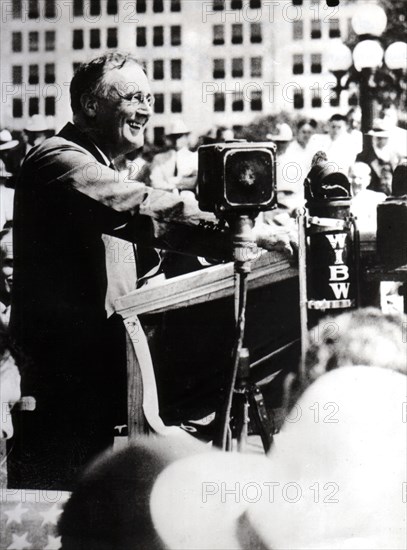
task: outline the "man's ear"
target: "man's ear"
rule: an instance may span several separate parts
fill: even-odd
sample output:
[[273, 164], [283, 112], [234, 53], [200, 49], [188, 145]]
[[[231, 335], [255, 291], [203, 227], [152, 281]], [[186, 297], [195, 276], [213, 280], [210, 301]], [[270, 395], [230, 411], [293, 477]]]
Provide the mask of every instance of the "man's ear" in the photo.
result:
[[90, 94], [86, 93], [85, 93], [81, 96], [80, 100], [83, 112], [89, 117], [93, 118], [96, 116], [98, 109], [98, 103], [97, 98], [96, 98]]

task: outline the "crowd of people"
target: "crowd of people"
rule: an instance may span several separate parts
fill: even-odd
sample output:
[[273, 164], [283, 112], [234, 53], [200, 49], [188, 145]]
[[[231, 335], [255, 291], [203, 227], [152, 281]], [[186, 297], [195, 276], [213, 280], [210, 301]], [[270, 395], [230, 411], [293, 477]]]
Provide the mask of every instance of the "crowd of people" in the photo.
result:
[[[166, 136], [165, 149], [154, 155], [144, 143], [144, 129], [152, 114], [153, 97], [145, 72], [132, 55], [113, 52], [78, 67], [70, 86], [73, 121], [52, 137], [45, 121], [36, 115], [26, 124], [26, 140], [18, 142], [6, 128], [0, 132], [1, 206], [0, 248], [1, 260], [0, 302], [2, 438], [13, 436], [9, 410], [22, 394], [35, 397], [36, 410], [15, 416], [14, 444], [8, 458], [8, 481], [11, 488], [73, 490], [85, 465], [112, 445], [114, 426], [126, 423], [126, 350], [124, 326], [112, 307], [116, 300], [159, 272], [163, 249], [221, 261], [231, 259], [229, 228], [220, 225], [214, 236], [207, 226], [208, 219], [216, 225], [215, 218], [199, 211], [196, 195], [198, 156], [190, 142], [190, 131], [182, 120], [174, 120]], [[406, 529], [392, 483], [401, 483], [405, 457], [405, 436], [392, 415], [405, 399], [406, 369], [402, 330], [406, 318], [385, 316], [378, 311], [362, 310], [334, 318], [338, 328], [337, 338], [325, 337], [310, 349], [306, 378], [287, 379], [287, 418], [278, 442], [266, 458], [227, 457], [219, 453], [202, 454], [206, 449], [182, 434], [177, 440], [144, 440], [120, 453], [104, 455], [83, 477], [64, 514], [61, 527], [64, 549], [126, 549], [138, 542], [149, 548], [302, 548], [306, 536], [309, 548], [381, 548], [401, 548]], [[312, 119], [301, 119], [293, 130], [287, 122], [270, 129], [269, 139], [277, 143], [277, 209], [292, 220], [305, 201], [303, 184], [316, 154], [322, 155], [352, 186], [352, 209], [365, 232], [375, 233], [375, 207], [392, 193], [393, 174], [405, 155], [400, 149], [400, 130], [387, 112], [372, 123], [370, 147], [364, 148], [357, 109], [346, 115], [334, 114], [327, 123], [327, 134], [316, 132], [322, 126]], [[219, 506], [219, 502], [202, 509], [202, 483], [219, 479], [288, 482], [311, 486], [313, 470], [316, 482], [336, 479], [344, 495], [335, 532], [327, 533], [333, 510], [298, 506], [292, 522], [287, 506]], [[304, 408], [328, 398], [345, 414], [338, 430], [331, 434], [322, 423], [290, 424], [289, 414], [295, 404]], [[259, 247], [291, 253], [292, 226], [274, 215], [257, 223], [252, 234]], [[219, 128], [200, 138], [200, 144], [234, 139], [230, 128]], [[358, 524], [356, 511], [365, 505], [381, 528]], [[367, 489], [384, 467], [387, 471], [373, 500]], [[116, 261], [123, 243], [130, 243], [131, 261]], [[374, 453], [380, 429], [385, 451]], [[307, 471], [306, 463], [317, 456], [317, 467]], [[315, 531], [305, 531], [310, 520], [317, 524]], [[354, 488], [351, 483], [366, 469], [366, 473]], [[381, 414], [374, 406], [381, 399]], [[363, 407], [372, 413], [362, 418]], [[192, 526], [182, 520], [186, 512]], [[216, 526], [220, 513], [226, 519]]]

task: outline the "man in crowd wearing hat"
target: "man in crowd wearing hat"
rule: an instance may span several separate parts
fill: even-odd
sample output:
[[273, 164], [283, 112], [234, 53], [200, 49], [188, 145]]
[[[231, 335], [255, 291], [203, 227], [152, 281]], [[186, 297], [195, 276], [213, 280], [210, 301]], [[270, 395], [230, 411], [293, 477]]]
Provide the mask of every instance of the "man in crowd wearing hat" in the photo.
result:
[[36, 114], [31, 117], [28, 121], [24, 129], [27, 136], [27, 141], [25, 153], [26, 154], [35, 146], [40, 144], [48, 137], [47, 134], [49, 130], [48, 124], [44, 116], [40, 114]]
[[362, 233], [366, 233], [375, 234], [377, 227], [377, 205], [384, 201], [387, 197], [384, 193], [373, 191], [368, 188], [371, 181], [371, 169], [368, 164], [361, 162], [355, 162], [351, 167], [349, 173], [349, 180], [351, 184], [352, 194], [351, 211], [357, 218], [358, 229]]
[[9, 172], [12, 175], [8, 176], [10, 186], [14, 186], [14, 177], [18, 169], [19, 165], [19, 141], [13, 138], [9, 130], [5, 129], [0, 132], [0, 160], [5, 171]]
[[[112, 331], [105, 305], [107, 286], [106, 251], [101, 235], [108, 234], [147, 246], [181, 249], [188, 253], [218, 258], [231, 254], [227, 232], [209, 232], [197, 225], [204, 215], [197, 210], [187, 216], [184, 202], [174, 195], [128, 179], [115, 171], [113, 160], [139, 147], [140, 139], [151, 116], [153, 99], [149, 83], [143, 69], [131, 54], [111, 52], [78, 67], [70, 86], [73, 124], [69, 123], [59, 133], [31, 150], [25, 159], [17, 186], [14, 219], [14, 276], [10, 327], [15, 338], [32, 363], [22, 376], [23, 393], [36, 398], [36, 410], [17, 419], [15, 444], [9, 458], [9, 483], [11, 487], [71, 489], [79, 469], [92, 457], [112, 444], [114, 426], [126, 422], [118, 412], [126, 401], [125, 334], [116, 326]], [[268, 248], [284, 247], [290, 243], [284, 228], [279, 236], [272, 228], [264, 227], [255, 234], [258, 244]]]
[[12, 222], [13, 218], [14, 194], [14, 190], [8, 186], [8, 182], [9, 182], [13, 175], [11, 172], [7, 171], [4, 161], [0, 159], [0, 232], [4, 227], [7, 222]]
[[150, 178], [152, 187], [157, 189], [174, 190], [195, 190], [198, 165], [198, 154], [189, 150], [189, 137], [190, 131], [182, 120], [177, 120], [172, 123], [169, 132], [165, 135], [170, 145], [169, 151], [157, 154], [152, 161]]
[[388, 120], [376, 118], [373, 122], [372, 128], [368, 133], [372, 138], [371, 146], [357, 155], [356, 160], [368, 164], [371, 169], [371, 183], [368, 189], [385, 193], [387, 195], [391, 195], [391, 176], [395, 168], [401, 159], [389, 142], [391, 131], [391, 125]]

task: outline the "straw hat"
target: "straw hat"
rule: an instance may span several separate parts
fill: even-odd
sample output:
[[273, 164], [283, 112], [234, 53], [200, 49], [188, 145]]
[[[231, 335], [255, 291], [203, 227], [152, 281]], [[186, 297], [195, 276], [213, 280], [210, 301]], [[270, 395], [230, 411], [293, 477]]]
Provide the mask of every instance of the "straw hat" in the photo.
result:
[[17, 146], [19, 142], [18, 140], [13, 140], [11, 133], [6, 129], [5, 129], [0, 132], [0, 151], [11, 149]]
[[290, 126], [286, 123], [282, 123], [278, 125], [277, 126], [278, 133], [276, 134], [267, 134], [267, 139], [274, 141], [288, 142], [293, 140], [293, 133]]
[[189, 134], [190, 132], [183, 120], [179, 119], [177, 119], [172, 122], [168, 131], [166, 134], [167, 136], [178, 135]]
[[369, 135], [377, 137], [389, 137], [390, 135], [391, 129], [392, 127], [388, 120], [384, 119], [380, 119], [376, 118], [373, 122], [372, 127], [372, 129], [367, 132], [367, 135]]
[[36, 114], [31, 117], [28, 121], [24, 129], [27, 131], [32, 132], [45, 132], [49, 129], [48, 124], [44, 116], [40, 114]]

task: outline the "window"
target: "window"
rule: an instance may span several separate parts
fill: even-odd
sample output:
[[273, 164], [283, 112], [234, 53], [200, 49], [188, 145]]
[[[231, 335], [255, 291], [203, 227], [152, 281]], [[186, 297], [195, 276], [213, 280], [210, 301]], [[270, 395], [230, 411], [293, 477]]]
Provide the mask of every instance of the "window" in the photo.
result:
[[214, 111], [217, 112], [221, 112], [225, 111], [225, 94], [223, 93], [215, 93], [214, 96]]
[[303, 21], [301, 20], [297, 21], [295, 21], [292, 23], [293, 33], [293, 39], [296, 40], [302, 40], [303, 38]]
[[80, 62], [74, 62], [73, 65], [73, 71], [74, 75], [77, 69], [78, 69], [81, 64]]
[[295, 109], [301, 109], [304, 107], [304, 103], [303, 90], [298, 90], [294, 93], [293, 98], [293, 104]]
[[118, 0], [108, 0], [107, 5], [107, 14], [110, 15], [116, 15], [118, 12]]
[[37, 97], [30, 97], [29, 100], [29, 116], [32, 116], [36, 114], [39, 114], [39, 98]]
[[154, 94], [154, 96], [155, 101], [154, 102], [154, 112], [160, 114], [160, 113], [164, 113], [164, 94], [162, 93], [161, 93]]
[[77, 17], [79, 17], [83, 16], [83, 0], [73, 0], [73, 15]]
[[56, 17], [55, 0], [46, 0], [45, 3], [45, 18], [51, 19]]
[[32, 52], [37, 52], [39, 49], [39, 33], [36, 31], [31, 31], [33, 32], [29, 32], [29, 51]]
[[154, 26], [153, 29], [153, 45], [156, 46], [163, 46], [164, 42], [164, 31], [163, 26]]
[[29, 0], [28, 7], [28, 18], [31, 19], [38, 19], [39, 17], [39, 7], [38, 0]]
[[171, 3], [170, 8], [171, 12], [180, 12], [181, 10], [181, 0], [171, 0]]
[[13, 98], [13, 105], [12, 109], [13, 117], [16, 118], [22, 118], [23, 114], [23, 106], [22, 99], [20, 98]]
[[261, 0], [250, 0], [249, 7], [252, 9], [257, 9], [261, 8]]
[[294, 5], [301, 6], [303, 4], [303, 0], [292, 0], [292, 4]]
[[181, 113], [182, 111], [182, 97], [181, 93], [172, 93], [171, 96], [171, 112], [174, 113]]
[[158, 13], [160, 13], [164, 11], [164, 9], [163, 0], [153, 0], [153, 12]]
[[243, 8], [243, 1], [241, 0], [231, 0], [231, 9], [240, 10]]
[[22, 0], [14, 0], [12, 6], [12, 15], [13, 19], [21, 19], [22, 15]]
[[251, 43], [261, 43], [262, 41], [262, 28], [260, 23], [251, 23], [250, 28], [250, 39]]
[[244, 101], [243, 92], [235, 92], [233, 93], [232, 106], [232, 111], [243, 111], [244, 109]]
[[12, 83], [16, 85], [21, 84], [22, 84], [22, 66], [18, 65], [14, 65], [13, 67], [12, 65]]
[[170, 32], [171, 36], [171, 45], [173, 46], [177, 46], [181, 45], [181, 26], [175, 25], [177, 26], [171, 26]]
[[253, 77], [262, 77], [262, 57], [252, 57], [250, 60], [251, 71], [250, 76]]
[[322, 106], [322, 102], [320, 94], [316, 92], [317, 93], [313, 93], [311, 101], [311, 106], [314, 108], [319, 108]]
[[350, 94], [348, 98], [348, 105], [351, 106], [358, 106], [359, 102], [357, 93], [353, 92], [355, 93]]
[[341, 36], [340, 28], [339, 19], [335, 18], [329, 20], [329, 37], [332, 38], [337, 38]]
[[232, 61], [232, 77], [236, 78], [241, 77], [243, 77], [243, 58], [233, 58]]
[[22, 33], [20, 32], [13, 32], [12, 35], [12, 51], [15, 52], [21, 52], [22, 50]]
[[146, 27], [137, 27], [136, 32], [136, 45], [139, 47], [145, 47], [147, 43], [146, 36]]
[[46, 31], [45, 34], [45, 51], [54, 51], [55, 49], [55, 40], [56, 36], [55, 31]]
[[320, 39], [321, 37], [321, 21], [319, 20], [312, 20], [311, 23], [311, 38], [314, 39]]
[[100, 39], [100, 29], [90, 29], [90, 48], [95, 49], [100, 48], [101, 44]]
[[251, 92], [251, 110], [254, 111], [262, 111], [263, 106], [262, 101], [262, 91], [260, 90], [255, 90]]
[[83, 30], [79, 30], [77, 29], [73, 31], [73, 49], [83, 49], [84, 45], [83, 36]]
[[232, 24], [232, 38], [231, 40], [233, 44], [239, 44], [243, 43], [243, 25], [241, 24]]
[[153, 132], [153, 138], [154, 144], [158, 146], [162, 146], [164, 144], [165, 128], [161, 126], [157, 126], [159, 127], [154, 127]]
[[301, 54], [294, 54], [293, 57], [293, 66], [292, 70], [293, 74], [303, 74], [304, 72], [304, 68], [303, 55]]
[[154, 60], [153, 63], [153, 79], [157, 80], [161, 80], [164, 79], [164, 61], [162, 60]]
[[213, 7], [212, 5], [213, 11], [219, 11], [224, 10], [225, 6], [225, 4], [224, 0], [213, 0]]
[[55, 97], [51, 96], [45, 98], [45, 115], [48, 116], [55, 116]]
[[55, 64], [53, 63], [47, 63], [45, 66], [45, 77], [44, 79], [47, 84], [55, 83], [56, 78], [55, 77]]
[[39, 69], [38, 65], [29, 65], [29, 76], [28, 80], [29, 84], [39, 84]]
[[333, 90], [331, 91], [333, 92], [329, 94], [329, 100], [330, 106], [335, 107], [339, 107], [340, 102], [339, 101], [339, 97], [337, 93]]
[[139, 13], [145, 13], [146, 11], [146, 0], [137, 0], [136, 8], [136, 12]]
[[224, 26], [222, 25], [214, 25], [213, 28], [213, 44], [216, 45], [223, 45], [224, 43]]
[[176, 80], [180, 80], [182, 77], [182, 68], [181, 59], [175, 59], [171, 60], [171, 79]]
[[311, 57], [311, 73], [321, 73], [322, 71], [322, 58], [321, 54], [312, 54]]
[[101, 13], [101, 7], [100, 0], [90, 0], [90, 15], [93, 16], [99, 16]]
[[225, 60], [223, 59], [214, 59], [213, 62], [213, 78], [217, 79], [218, 78], [224, 78], [225, 76]]
[[118, 45], [117, 28], [113, 27], [115, 28], [108, 28], [107, 31], [107, 48], [117, 48]]

